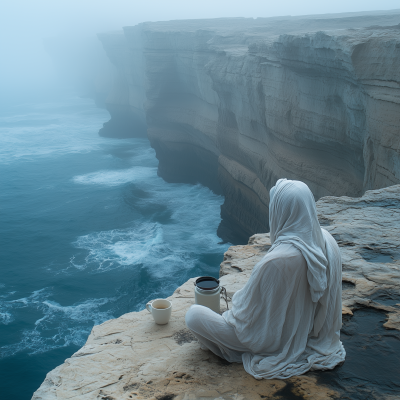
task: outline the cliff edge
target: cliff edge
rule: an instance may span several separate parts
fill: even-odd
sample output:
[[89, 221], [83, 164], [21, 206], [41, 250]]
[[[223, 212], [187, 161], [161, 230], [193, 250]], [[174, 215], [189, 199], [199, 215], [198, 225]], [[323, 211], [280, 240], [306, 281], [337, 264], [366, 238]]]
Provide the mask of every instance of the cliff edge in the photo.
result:
[[[173, 313], [169, 325], [157, 326], [147, 310], [129, 313], [94, 327], [85, 345], [63, 364], [47, 374], [46, 379], [33, 396], [32, 400], [77, 399], [84, 400], [95, 399], [110, 400], [133, 399], [176, 400], [247, 399], [337, 399], [397, 399], [400, 391], [400, 233], [400, 184], [383, 189], [368, 191], [362, 198], [338, 197], [325, 197], [316, 202], [320, 222], [336, 239], [341, 249], [343, 261], [343, 327], [340, 335], [347, 353], [346, 362], [332, 371], [311, 373], [285, 380], [256, 380], [246, 373], [241, 364], [229, 364], [207, 351], [200, 350], [198, 343], [185, 326], [184, 317], [186, 310], [194, 303], [193, 278], [178, 288], [169, 298], [173, 304]], [[245, 284], [254, 266], [270, 248], [269, 234], [257, 234], [250, 238], [248, 245], [231, 247], [225, 254], [220, 270], [221, 282], [230, 296]]]
[[[302, 180], [308, 185], [317, 199], [323, 196], [360, 196], [366, 191], [400, 183], [400, 68], [400, 10], [383, 12], [340, 14], [271, 18], [236, 18], [145, 23], [126, 27], [121, 32], [99, 35], [105, 50], [118, 71], [114, 87], [106, 103], [112, 117], [100, 134], [123, 136], [141, 136], [145, 130], [159, 160], [158, 174], [170, 182], [199, 182], [226, 196], [221, 212], [223, 222], [218, 235], [237, 244], [255, 233], [268, 231], [269, 190], [280, 177]], [[234, 239], [236, 233], [242, 240]]]

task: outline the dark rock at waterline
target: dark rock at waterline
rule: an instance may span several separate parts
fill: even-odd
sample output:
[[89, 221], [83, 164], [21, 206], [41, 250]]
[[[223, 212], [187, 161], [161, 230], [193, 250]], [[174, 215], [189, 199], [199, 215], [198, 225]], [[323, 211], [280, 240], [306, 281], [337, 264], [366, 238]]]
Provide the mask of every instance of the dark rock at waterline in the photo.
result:
[[147, 130], [144, 115], [126, 107], [118, 107], [107, 105], [106, 106], [111, 115], [111, 119], [103, 124], [103, 128], [98, 131], [100, 136], [116, 138], [123, 138], [140, 137], [147, 138]]
[[[218, 155], [199, 146], [188, 143], [170, 142], [158, 140], [153, 138], [150, 143], [156, 152], [156, 156], [159, 161], [158, 171], [158, 175], [168, 182], [173, 183], [189, 183], [194, 184], [199, 183], [210, 188], [215, 194], [222, 194], [221, 188], [216, 171], [218, 167]], [[163, 129], [160, 130], [162, 135]]]

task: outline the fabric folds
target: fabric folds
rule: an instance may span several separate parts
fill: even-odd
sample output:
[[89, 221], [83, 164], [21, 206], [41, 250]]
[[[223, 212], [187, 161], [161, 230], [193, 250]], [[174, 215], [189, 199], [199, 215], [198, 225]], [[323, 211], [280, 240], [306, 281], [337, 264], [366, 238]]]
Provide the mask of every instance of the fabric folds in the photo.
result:
[[247, 284], [232, 297], [232, 309], [224, 313], [218, 323], [218, 327], [225, 322], [227, 326], [220, 332], [225, 332], [225, 336], [218, 334], [219, 330], [208, 326], [206, 313], [197, 308], [190, 311], [190, 323], [196, 320], [195, 314], [206, 320], [192, 328], [202, 344], [231, 361], [242, 360], [245, 370], [256, 378], [278, 378], [283, 379], [302, 374], [309, 370], [330, 369], [344, 361], [346, 353], [340, 340], [340, 331], [342, 320], [341, 287], [341, 260], [339, 248], [333, 237], [319, 225], [314, 198], [307, 185], [301, 182], [282, 179], [270, 190], [270, 231], [272, 247], [260, 262], [255, 266]]

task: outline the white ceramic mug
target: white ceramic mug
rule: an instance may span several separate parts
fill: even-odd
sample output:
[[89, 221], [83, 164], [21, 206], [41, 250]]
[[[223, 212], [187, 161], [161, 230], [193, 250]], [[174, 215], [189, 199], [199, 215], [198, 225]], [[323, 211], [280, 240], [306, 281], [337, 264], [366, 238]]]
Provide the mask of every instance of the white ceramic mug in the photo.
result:
[[172, 310], [172, 304], [170, 301], [163, 299], [157, 299], [153, 301], [146, 304], [146, 309], [151, 313], [153, 317], [155, 322], [160, 325], [167, 324], [170, 318]]

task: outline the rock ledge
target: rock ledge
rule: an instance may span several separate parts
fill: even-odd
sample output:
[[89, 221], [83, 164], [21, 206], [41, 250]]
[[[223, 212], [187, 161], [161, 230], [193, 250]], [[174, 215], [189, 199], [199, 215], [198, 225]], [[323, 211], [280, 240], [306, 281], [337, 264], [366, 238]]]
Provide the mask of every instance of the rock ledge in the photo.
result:
[[[33, 396], [33, 400], [62, 399], [101, 399], [105, 400], [140, 399], [174, 400], [215, 399], [326, 399], [330, 398], [373, 399], [399, 399], [400, 353], [400, 184], [384, 189], [369, 191], [361, 198], [338, 197], [325, 197], [318, 201], [317, 207], [321, 224], [334, 235], [341, 248], [343, 260], [343, 305], [344, 323], [342, 337], [347, 353], [346, 363], [334, 370], [322, 373], [311, 373], [286, 380], [257, 380], [246, 374], [241, 365], [227, 363], [207, 351], [200, 350], [198, 343], [185, 326], [184, 315], [193, 302], [193, 278], [177, 289], [169, 298], [173, 304], [173, 315], [167, 326], [156, 326], [147, 310], [129, 313], [94, 327], [85, 345], [63, 364], [48, 373], [46, 379]], [[225, 254], [220, 270], [221, 281], [231, 295], [243, 286], [255, 265], [270, 248], [269, 234], [257, 234], [250, 238], [248, 245], [231, 247]]]

